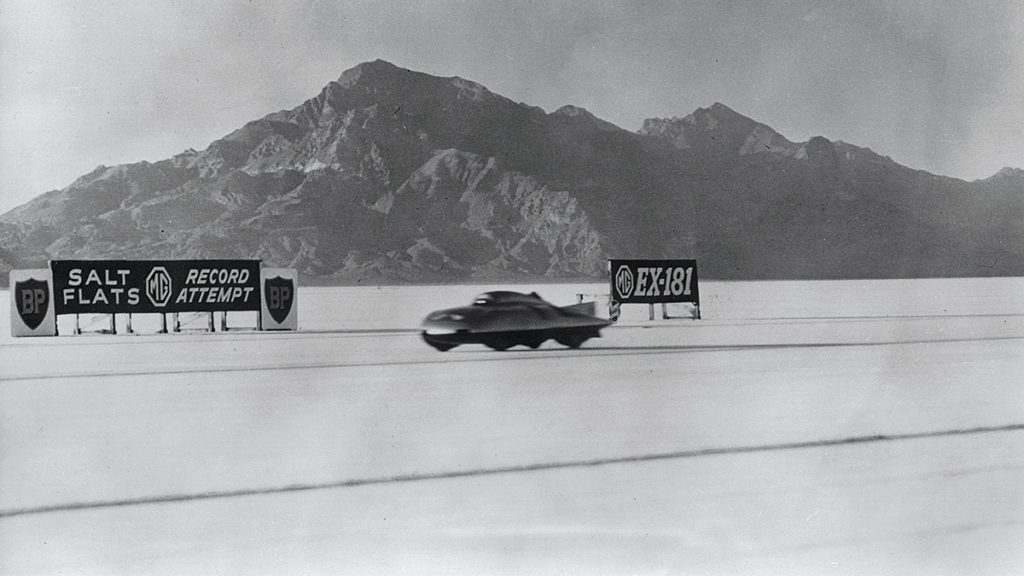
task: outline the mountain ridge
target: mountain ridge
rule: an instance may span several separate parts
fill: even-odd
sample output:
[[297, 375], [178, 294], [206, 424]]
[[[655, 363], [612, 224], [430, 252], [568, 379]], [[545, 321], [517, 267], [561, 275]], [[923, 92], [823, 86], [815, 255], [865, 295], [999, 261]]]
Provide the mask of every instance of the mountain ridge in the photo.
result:
[[0, 272], [62, 258], [261, 258], [271, 265], [296, 267], [309, 280], [328, 283], [448, 282], [511, 279], [600, 278], [610, 257], [696, 257], [703, 277], [740, 279], [1024, 275], [1024, 170], [1007, 168], [987, 179], [967, 182], [907, 168], [868, 149], [818, 136], [798, 143], [718, 102], [682, 117], [647, 119], [637, 132], [626, 131], [572, 104], [550, 112], [505, 98], [470, 80], [430, 76], [379, 60], [355, 66], [298, 106], [253, 120], [199, 151], [188, 149], [165, 160], [96, 168], [63, 189], [48, 192], [0, 216]]

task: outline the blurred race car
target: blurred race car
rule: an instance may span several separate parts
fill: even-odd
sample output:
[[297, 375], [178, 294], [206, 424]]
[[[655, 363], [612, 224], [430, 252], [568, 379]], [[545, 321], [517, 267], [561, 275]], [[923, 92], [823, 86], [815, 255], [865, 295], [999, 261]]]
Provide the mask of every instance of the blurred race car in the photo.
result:
[[493, 291], [478, 295], [470, 306], [440, 310], [430, 313], [422, 324], [422, 337], [428, 344], [441, 351], [446, 351], [461, 344], [480, 343], [500, 352], [518, 344], [536, 348], [550, 338], [571, 348], [577, 348], [590, 338], [600, 337], [599, 329], [610, 325], [609, 321], [594, 316], [595, 306], [593, 302], [559, 307], [545, 301], [536, 293], [525, 294], [509, 291]]

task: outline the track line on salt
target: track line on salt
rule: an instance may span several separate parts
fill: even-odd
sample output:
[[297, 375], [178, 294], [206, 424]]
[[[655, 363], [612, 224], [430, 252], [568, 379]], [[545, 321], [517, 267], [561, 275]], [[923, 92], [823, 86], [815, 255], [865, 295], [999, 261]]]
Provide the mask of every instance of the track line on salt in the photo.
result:
[[158, 495], [146, 497], [68, 503], [0, 510], [0, 519], [51, 513], [187, 502], [357, 487], [375, 485], [383, 485], [546, 471], [705, 457], [831, 447], [936, 438], [1024, 431], [1024, 422], [999, 426], [987, 426], [912, 433], [884, 434], [772, 444], [706, 448], [660, 453], [556, 462], [547, 462], [497, 467], [424, 473], [414, 473], [306, 484], [292, 484], [284, 486], [177, 494]]

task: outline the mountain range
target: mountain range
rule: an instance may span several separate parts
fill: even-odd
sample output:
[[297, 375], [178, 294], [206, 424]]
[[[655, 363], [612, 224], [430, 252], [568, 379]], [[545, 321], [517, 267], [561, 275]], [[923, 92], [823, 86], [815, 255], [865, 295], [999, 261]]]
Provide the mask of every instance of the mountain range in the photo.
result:
[[190, 149], [165, 160], [96, 168], [62, 189], [48, 192], [0, 216], [0, 276], [15, 268], [39, 267], [51, 259], [259, 258], [267, 265], [296, 267], [307, 283], [470, 282], [605, 278], [608, 258], [697, 258], [702, 277], [724, 279], [821, 279], [1024, 275], [1024, 170], [1007, 168], [987, 179], [970, 182], [910, 169], [868, 149], [818, 136], [795, 143], [769, 127], [718, 103], [681, 117], [647, 119], [638, 132], [627, 131], [572, 105], [550, 112], [505, 98], [470, 80], [430, 76], [378, 60], [353, 67], [301, 105], [256, 119], [198, 152]]

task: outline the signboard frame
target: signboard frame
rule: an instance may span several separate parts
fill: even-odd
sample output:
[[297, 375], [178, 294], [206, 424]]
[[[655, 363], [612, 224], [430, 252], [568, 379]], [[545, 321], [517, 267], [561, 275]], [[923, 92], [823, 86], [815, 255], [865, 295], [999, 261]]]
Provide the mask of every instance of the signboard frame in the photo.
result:
[[167, 313], [175, 317], [175, 332], [180, 330], [179, 313], [209, 313], [209, 331], [214, 331], [213, 314], [222, 312], [222, 331], [227, 331], [227, 312], [256, 312], [258, 330], [297, 330], [298, 272], [293, 268], [263, 268], [261, 260], [243, 259], [181, 259], [177, 260], [51, 260], [47, 268], [10, 271], [11, 329], [12, 336], [57, 336], [57, 315], [75, 315], [75, 334], [80, 334], [79, 316], [83, 314], [110, 314], [110, 334], [116, 334], [116, 314], [127, 314], [127, 331], [132, 333], [132, 314], [161, 314], [161, 333], [167, 333]]
[[260, 330], [297, 330], [298, 284], [298, 275], [296, 269], [286, 268], [261, 268], [260, 282], [263, 292], [262, 302], [259, 320]]
[[261, 309], [260, 260], [242, 260], [213, 259], [207, 260], [50, 260], [50, 270], [53, 283], [54, 307], [56, 314], [119, 314], [234, 311], [257, 311]]
[[622, 304], [651, 304], [651, 319], [653, 319], [653, 304], [662, 304], [663, 317], [668, 318], [666, 303], [692, 303], [696, 310], [695, 318], [700, 319], [700, 299], [697, 260], [691, 259], [609, 259], [610, 281], [610, 293], [609, 316], [614, 320], [618, 319], [619, 309]]
[[57, 336], [56, 315], [53, 296], [51, 271], [47, 268], [40, 269], [11, 269], [9, 277], [11, 307], [10, 324], [12, 337], [35, 336]]

